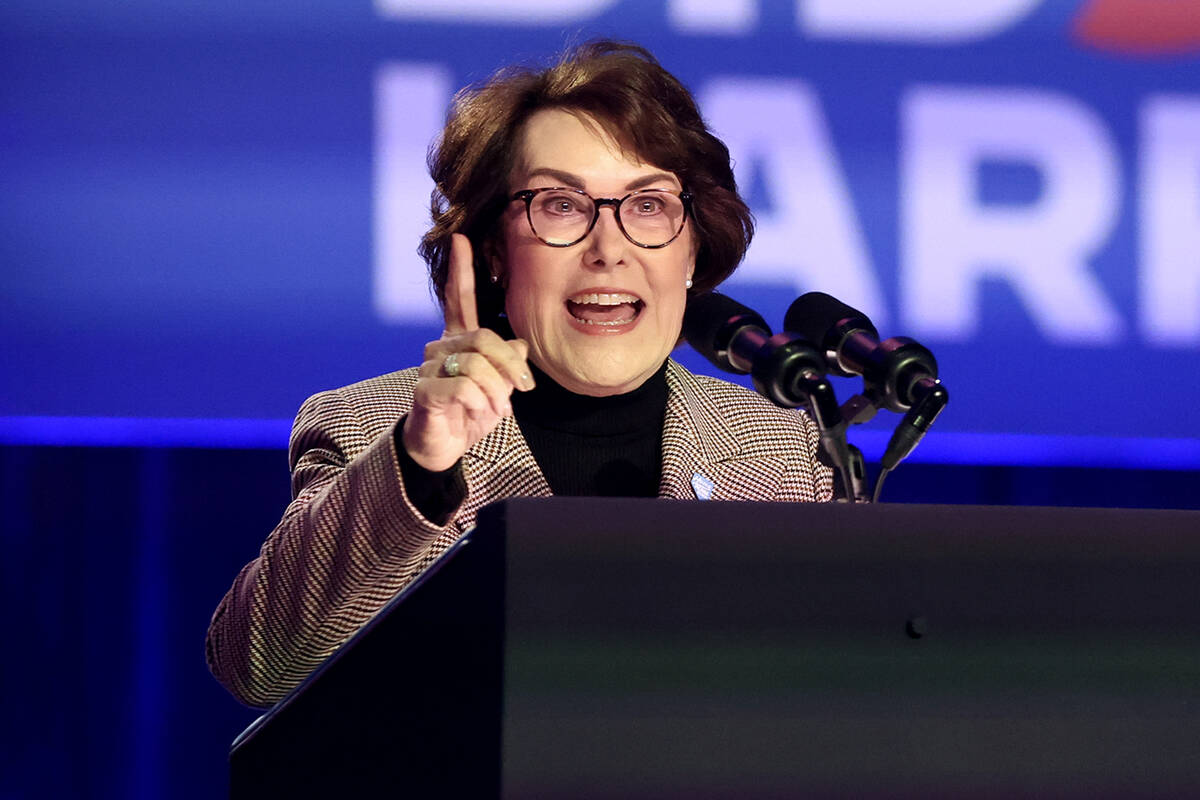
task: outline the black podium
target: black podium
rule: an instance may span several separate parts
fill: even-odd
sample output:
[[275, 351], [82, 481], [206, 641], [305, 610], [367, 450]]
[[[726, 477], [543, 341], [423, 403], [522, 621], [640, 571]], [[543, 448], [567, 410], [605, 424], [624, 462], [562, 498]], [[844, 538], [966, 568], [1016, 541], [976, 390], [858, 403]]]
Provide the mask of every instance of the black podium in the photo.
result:
[[554, 498], [509, 500], [482, 510], [476, 528], [298, 689], [238, 737], [231, 754], [231, 796], [687, 798], [820, 796], [1200, 795], [1200, 512], [897, 505], [847, 506]]

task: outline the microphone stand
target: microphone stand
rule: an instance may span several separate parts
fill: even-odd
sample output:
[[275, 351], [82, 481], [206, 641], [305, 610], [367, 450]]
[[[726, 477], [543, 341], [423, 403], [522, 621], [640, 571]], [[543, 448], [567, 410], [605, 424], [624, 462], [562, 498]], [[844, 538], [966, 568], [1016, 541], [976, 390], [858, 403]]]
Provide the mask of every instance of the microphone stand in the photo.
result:
[[[938, 379], [923, 376], [912, 384], [905, 396], [912, 396], [912, 402], [904, 416], [895, 428], [881, 460], [881, 469], [869, 499], [864, 493], [862, 502], [877, 502], [885, 479], [915, 448], [948, 402], [948, 392]], [[856, 395], [841, 405], [840, 414], [847, 425], [864, 423], [874, 418], [879, 408], [886, 406], [890, 408], [897, 401], [881, 393], [876, 387], [868, 385], [864, 393]], [[857, 452], [860, 467], [858, 471], [863, 472], [861, 452]]]

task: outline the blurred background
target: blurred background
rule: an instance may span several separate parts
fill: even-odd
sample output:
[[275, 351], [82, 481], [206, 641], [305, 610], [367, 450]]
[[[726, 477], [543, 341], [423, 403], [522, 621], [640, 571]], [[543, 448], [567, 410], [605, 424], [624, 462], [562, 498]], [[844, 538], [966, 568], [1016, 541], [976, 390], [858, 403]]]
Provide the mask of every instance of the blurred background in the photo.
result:
[[[935, 352], [952, 401], [920, 448], [888, 482], [885, 501], [1200, 508], [1200, 416], [1187, 410], [1200, 388], [1200, 9], [1198, 0], [728, 0], [560, 0], [413, 0], [266, 2], [11, 0], [0, 9], [0, 483], [4, 506], [0, 592], [17, 617], [4, 646], [0, 797], [213, 797], [224, 793], [227, 744], [256, 714], [236, 704], [206, 673], [202, 651], [208, 617], [241, 565], [253, 557], [289, 498], [285, 445], [292, 413], [308, 394], [414, 364], [441, 327], [414, 247], [429, 218], [425, 156], [454, 91], [512, 62], [543, 63], [566, 46], [602, 35], [643, 43], [695, 91], [709, 122], [729, 145], [759, 230], [746, 262], [725, 290], [779, 327], [790, 301], [807, 290], [826, 291], [869, 314], [883, 336], [912, 335]], [[897, 418], [889, 414], [850, 432], [869, 460], [878, 457]], [[685, 347], [676, 358], [699, 372], [713, 369]], [[861, 381], [835, 380], [841, 400], [861, 389]]]

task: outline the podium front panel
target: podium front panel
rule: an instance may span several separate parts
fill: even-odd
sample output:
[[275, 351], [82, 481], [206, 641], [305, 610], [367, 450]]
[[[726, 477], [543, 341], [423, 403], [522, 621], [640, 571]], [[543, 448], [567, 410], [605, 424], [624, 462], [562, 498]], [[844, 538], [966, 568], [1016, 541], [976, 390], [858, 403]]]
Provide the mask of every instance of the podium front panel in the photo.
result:
[[1190, 512], [906, 506], [811, 506], [654, 501], [553, 499], [508, 501], [481, 514], [480, 536], [506, 530], [506, 614], [502, 794], [507, 797], [785, 797], [818, 794], [881, 796], [1039, 794], [1158, 796], [1200, 792], [1200, 515]]

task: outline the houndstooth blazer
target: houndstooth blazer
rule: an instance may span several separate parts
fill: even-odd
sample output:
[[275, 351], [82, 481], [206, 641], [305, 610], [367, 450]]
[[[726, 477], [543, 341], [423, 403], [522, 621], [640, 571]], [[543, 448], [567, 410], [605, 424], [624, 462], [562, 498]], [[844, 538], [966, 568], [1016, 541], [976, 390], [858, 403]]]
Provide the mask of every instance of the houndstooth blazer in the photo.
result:
[[[393, 433], [396, 421], [410, 410], [418, 371], [407, 369], [313, 396], [302, 405], [294, 424], [289, 450], [294, 498], [255, 559], [243, 569], [213, 615], [206, 644], [209, 669], [240, 700], [252, 706], [268, 706], [285, 696], [447, 548], [474, 525], [477, 510], [492, 501], [513, 496], [548, 496], [552, 493], [511, 415], [466, 453], [461, 461], [468, 494], [458, 513], [443, 527], [424, 519], [407, 497], [400, 475]], [[816, 458], [818, 438], [814, 423], [802, 412], [783, 410], [740, 386], [689, 372], [671, 360], [667, 370], [668, 398], [663, 430], [660, 498], [693, 499], [706, 493], [714, 500], [812, 501], [832, 498], [832, 475]]]

